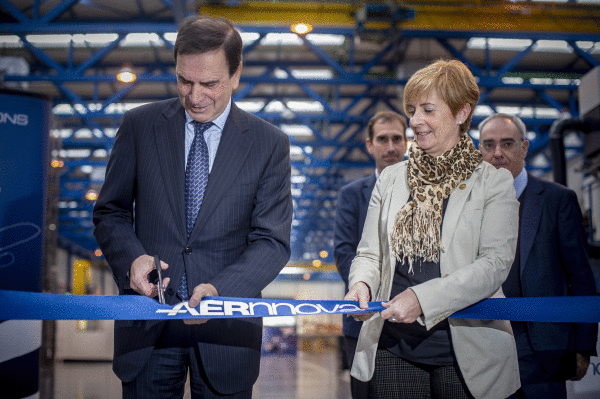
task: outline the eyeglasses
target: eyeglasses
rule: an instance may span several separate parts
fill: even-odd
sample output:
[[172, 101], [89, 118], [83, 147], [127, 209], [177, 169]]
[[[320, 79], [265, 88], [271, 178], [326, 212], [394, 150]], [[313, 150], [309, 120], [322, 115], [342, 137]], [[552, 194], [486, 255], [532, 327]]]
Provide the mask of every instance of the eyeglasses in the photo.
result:
[[[501, 151], [510, 151], [514, 150], [517, 146], [518, 142], [512, 139], [502, 140], [500, 142], [490, 141], [486, 141], [481, 144], [481, 148], [486, 152], [494, 152], [496, 148], [499, 144]], [[518, 140], [521, 142], [524, 140]]]

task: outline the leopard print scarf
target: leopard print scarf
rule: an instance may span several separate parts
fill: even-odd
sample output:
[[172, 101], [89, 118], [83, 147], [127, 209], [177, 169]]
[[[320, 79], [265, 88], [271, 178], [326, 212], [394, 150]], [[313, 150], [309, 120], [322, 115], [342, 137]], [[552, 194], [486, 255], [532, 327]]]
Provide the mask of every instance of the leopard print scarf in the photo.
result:
[[409, 273], [413, 273], [413, 263], [416, 257], [436, 264], [439, 260], [443, 200], [448, 197], [459, 183], [470, 178], [474, 170], [483, 160], [482, 154], [477, 150], [469, 136], [464, 134], [453, 148], [436, 158], [427, 154], [415, 143], [410, 147], [408, 159], [407, 181], [411, 196], [411, 200], [405, 204], [397, 214], [393, 231], [391, 236], [392, 250], [399, 261], [409, 260]]

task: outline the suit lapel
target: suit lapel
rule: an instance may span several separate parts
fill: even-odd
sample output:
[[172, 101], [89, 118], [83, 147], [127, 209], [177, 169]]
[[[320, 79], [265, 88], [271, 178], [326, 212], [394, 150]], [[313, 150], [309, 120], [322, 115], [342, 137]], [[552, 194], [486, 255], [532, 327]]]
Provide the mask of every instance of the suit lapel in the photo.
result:
[[[389, 211], [386, 213], [384, 208], [382, 213], [387, 217], [386, 223], [387, 229], [387, 238], [384, 239], [388, 241], [392, 234], [395, 225], [396, 217], [401, 208], [407, 203], [410, 195], [409, 189], [407, 185], [407, 164], [405, 164], [397, 171], [399, 172], [392, 187], [392, 194], [389, 200]], [[395, 260], [392, 249], [392, 245], [390, 245], [390, 259]], [[385, 198], [381, 200], [386, 201]], [[385, 202], [384, 203], [385, 208]]]
[[205, 191], [203, 202], [201, 207], [193, 230], [188, 241], [193, 241], [202, 229], [207, 219], [221, 199], [231, 186], [250, 151], [253, 139], [253, 137], [248, 131], [248, 125], [245, 117], [241, 110], [232, 102], [231, 110], [224, 128], [214, 162]]
[[534, 241], [538, 228], [542, 211], [544, 198], [544, 188], [540, 181], [532, 175], [528, 175], [528, 183], [523, 200], [522, 219], [520, 222], [520, 234], [519, 238], [520, 242], [520, 255], [521, 274], [522, 274]]
[[365, 180], [363, 185], [362, 186], [362, 191], [363, 197], [365, 201], [364, 203], [368, 206], [377, 178], [374, 172], [370, 177], [370, 178]]
[[174, 215], [174, 219], [178, 229], [182, 235], [186, 236], [185, 225], [185, 204], [183, 200], [185, 196], [185, 165], [184, 161], [185, 147], [185, 111], [178, 98], [163, 111], [164, 118], [160, 120], [154, 127], [154, 136], [156, 141], [159, 161], [162, 175], [165, 186], [165, 191], [171, 208]]
[[449, 248], [460, 216], [467, 200], [472, 190], [476, 180], [476, 172], [483, 167], [481, 163], [480, 165], [476, 167], [473, 173], [469, 179], [458, 184], [448, 198], [448, 204], [443, 218], [441, 239], [442, 243], [442, 250]]

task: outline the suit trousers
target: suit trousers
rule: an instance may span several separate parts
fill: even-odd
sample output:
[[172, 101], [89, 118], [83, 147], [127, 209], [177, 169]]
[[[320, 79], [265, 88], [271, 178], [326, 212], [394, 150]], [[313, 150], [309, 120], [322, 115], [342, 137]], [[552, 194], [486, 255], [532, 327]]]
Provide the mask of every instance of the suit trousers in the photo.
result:
[[421, 364], [407, 361], [385, 349], [377, 349], [374, 374], [369, 385], [369, 399], [474, 399], [461, 376], [457, 365], [445, 365], [441, 366]]
[[184, 324], [182, 320], [172, 320], [166, 322], [158, 342], [151, 355], [149, 360], [135, 379], [129, 383], [122, 383], [123, 399], [183, 399], [186, 380], [189, 372], [191, 393], [191, 399], [215, 399], [219, 398], [236, 399], [252, 399], [252, 388], [244, 391], [229, 395], [219, 394], [210, 384], [202, 365], [198, 348], [190, 333], [193, 329]]
[[535, 355], [528, 335], [524, 323], [513, 323], [513, 328], [518, 351], [520, 376], [521, 380], [521, 387], [512, 398], [519, 399], [534, 399], [538, 398], [551, 399], [567, 399], [566, 385], [565, 381], [556, 379], [547, 373], [539, 359]]

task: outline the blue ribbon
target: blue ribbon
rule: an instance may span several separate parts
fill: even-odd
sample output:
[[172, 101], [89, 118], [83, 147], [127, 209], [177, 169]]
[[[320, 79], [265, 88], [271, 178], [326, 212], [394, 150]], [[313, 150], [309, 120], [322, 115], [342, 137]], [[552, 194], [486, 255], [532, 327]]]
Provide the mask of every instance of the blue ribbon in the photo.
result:
[[91, 296], [69, 295], [0, 290], [0, 320], [18, 319], [33, 320], [136, 320], [247, 317], [290, 316], [324, 314], [346, 314], [372, 312], [378, 312], [384, 310], [380, 303], [372, 302], [368, 310], [360, 309], [355, 302], [326, 300], [321, 301], [311, 300], [307, 301], [271, 299], [214, 297], [205, 297], [198, 306], [191, 309], [186, 301], [173, 306], [160, 304], [154, 299], [137, 295], [113, 296]]
[[[253, 317], [292, 316], [326, 314], [349, 314], [381, 312], [385, 309], [380, 302], [369, 302], [369, 309], [361, 309], [353, 301], [256, 299], [219, 297], [208, 297], [203, 299], [199, 306], [190, 309], [186, 301], [176, 305], [160, 305], [156, 300], [138, 295], [124, 296], [85, 296], [39, 293], [0, 290], [0, 320], [130, 320]], [[542, 298], [517, 298], [487, 299], [451, 315], [451, 318], [551, 322], [585, 322], [596, 323], [600, 322], [600, 297], [546, 297]]]

